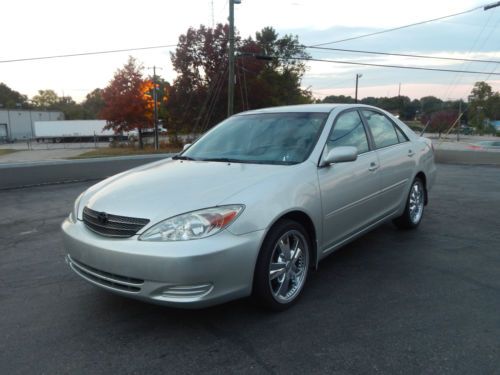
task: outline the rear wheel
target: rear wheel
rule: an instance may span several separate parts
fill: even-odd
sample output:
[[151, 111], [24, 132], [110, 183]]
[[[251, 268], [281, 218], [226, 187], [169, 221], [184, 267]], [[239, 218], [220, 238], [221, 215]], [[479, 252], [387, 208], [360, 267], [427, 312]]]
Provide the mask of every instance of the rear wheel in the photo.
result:
[[408, 196], [406, 205], [404, 213], [393, 221], [396, 226], [401, 229], [413, 229], [417, 227], [420, 223], [422, 219], [423, 215], [425, 198], [425, 188], [423, 183], [421, 179], [417, 177], [413, 182]]
[[290, 220], [284, 220], [279, 222], [271, 229], [262, 246], [255, 270], [253, 294], [259, 303], [270, 309], [280, 311], [286, 309], [296, 302], [305, 284], [308, 272], [310, 255], [310, 242], [308, 234], [301, 224]]

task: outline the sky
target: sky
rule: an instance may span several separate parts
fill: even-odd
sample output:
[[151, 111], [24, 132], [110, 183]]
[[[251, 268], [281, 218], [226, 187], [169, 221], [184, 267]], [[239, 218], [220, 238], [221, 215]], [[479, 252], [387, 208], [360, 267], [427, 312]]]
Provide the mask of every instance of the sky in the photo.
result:
[[[106, 87], [115, 72], [125, 64], [129, 55], [136, 57], [146, 68], [145, 73], [152, 73], [147, 68], [157, 66], [159, 75], [171, 82], [176, 76], [170, 61], [170, 54], [176, 47], [151, 50], [22, 62], [1, 63], [10, 59], [176, 44], [179, 36], [189, 28], [227, 22], [229, 8], [227, 0], [152, 0], [145, 2], [126, 0], [65, 0], [27, 0], [3, 2], [2, 7], [2, 19], [3, 37], [0, 43], [0, 81], [17, 91], [32, 97], [41, 89], [53, 89], [59, 95], [70, 96], [80, 102], [92, 89]], [[241, 37], [253, 36], [264, 27], [272, 25], [280, 35], [289, 34], [297, 35], [301, 43], [308, 46], [365, 34], [469, 10], [493, 1], [454, 0], [430, 1], [384, 0], [370, 1], [294, 0], [241, 0], [241, 4], [235, 5], [235, 23]], [[486, 80], [496, 91], [500, 90], [500, 72], [500, 63], [471, 63], [389, 56], [371, 55], [308, 49], [313, 58], [369, 63], [415, 66], [484, 72], [489, 74], [469, 74], [395, 69], [310, 61], [301, 85], [319, 98], [329, 95], [354, 95], [355, 75], [362, 74], [359, 83], [359, 97], [374, 96], [394, 96], [400, 94], [415, 98], [432, 95], [445, 99], [466, 99], [476, 81]], [[332, 44], [326, 47], [500, 61], [500, 7], [486, 11], [482, 9], [448, 19], [364, 38]]]

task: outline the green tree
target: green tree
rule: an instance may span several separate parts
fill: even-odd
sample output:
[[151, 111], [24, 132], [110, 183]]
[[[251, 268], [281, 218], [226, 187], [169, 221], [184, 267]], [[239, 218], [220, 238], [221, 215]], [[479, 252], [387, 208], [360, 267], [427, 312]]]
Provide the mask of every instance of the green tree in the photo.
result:
[[38, 90], [38, 95], [36, 95], [32, 98], [32, 102], [35, 107], [42, 109], [53, 109], [56, 104], [58, 103], [59, 99], [58, 95], [53, 90], [49, 89], [45, 90]]
[[421, 114], [424, 115], [429, 115], [432, 113], [443, 109], [443, 101], [440, 99], [436, 97], [432, 96], [425, 96], [427, 97], [423, 97], [420, 99], [421, 109]]
[[[409, 97], [403, 96], [398, 96], [394, 97], [367, 97], [360, 100], [360, 103], [378, 107], [395, 114], [399, 115], [402, 120], [410, 120], [414, 118], [420, 105], [419, 101], [411, 101]], [[337, 95], [326, 96], [322, 101], [324, 103], [355, 103], [355, 100], [351, 96]]]
[[481, 82], [476, 82], [472, 90], [471, 95], [471, 101], [478, 101], [483, 103], [487, 101], [493, 94], [492, 87], [487, 83], [483, 81], [479, 81]]
[[472, 124], [480, 134], [487, 132], [492, 130], [487, 123], [493, 113], [489, 113], [493, 110], [490, 105], [493, 100], [491, 98], [495, 96], [490, 85], [482, 81], [480, 82], [476, 82], [469, 97], [468, 114]]
[[405, 100], [401, 109], [400, 114], [400, 118], [403, 120], [413, 120], [416, 118], [420, 111], [421, 106], [420, 101], [421, 100], [415, 99], [410, 101], [409, 97], [408, 100]]
[[35, 108], [43, 110], [51, 110], [60, 111], [64, 113], [66, 119], [70, 120], [79, 119], [85, 119], [85, 112], [81, 104], [77, 103], [73, 100], [71, 96], [65, 96], [59, 97], [54, 90], [46, 89], [48, 90], [39, 90], [37, 95], [32, 98], [32, 102]]
[[[182, 128], [186, 131], [200, 131], [209, 128], [226, 117], [227, 111], [227, 51], [228, 25], [219, 24], [214, 28], [208, 28], [202, 25], [198, 29], [190, 28], [185, 35], [181, 35], [175, 53], [171, 54], [172, 64], [177, 73], [177, 77], [172, 85], [170, 98], [167, 105], [172, 127], [176, 129]], [[295, 104], [312, 102], [311, 92], [301, 89], [300, 84], [306, 65], [292, 57], [306, 55], [296, 36], [286, 35], [280, 38], [273, 28], [265, 28], [257, 33], [255, 39], [251, 37], [242, 40], [236, 32], [235, 42], [237, 51], [235, 66], [236, 83], [235, 88], [235, 112], [251, 109], [277, 105]], [[265, 60], [260, 57], [267, 56]]]
[[227, 96], [227, 43], [229, 32], [227, 25], [218, 24], [215, 28], [208, 28], [202, 25], [198, 29], [189, 28], [186, 33], [180, 36], [175, 53], [171, 53], [171, 58], [174, 70], [178, 73], [173, 83], [170, 98], [167, 105], [171, 120], [171, 127], [174, 132], [180, 130], [191, 131], [198, 126], [198, 131], [208, 121], [217, 122], [224, 118], [224, 103]]
[[18, 92], [11, 89], [5, 84], [0, 82], [0, 108], [11, 108], [28, 107], [28, 100], [26, 95], [23, 95]]
[[[244, 100], [243, 105], [244, 109], [284, 105], [313, 103], [311, 91], [301, 89], [301, 81], [306, 69], [305, 61], [300, 59], [310, 57], [305, 51], [305, 47], [300, 44], [297, 36], [288, 34], [281, 37], [272, 27], [266, 27], [256, 33], [255, 42], [250, 38], [242, 41], [240, 49], [243, 52], [257, 52], [257, 57], [262, 55], [268, 58], [257, 65], [247, 67], [248, 59], [242, 58], [237, 60], [237, 67], [241, 73], [249, 72], [251, 83], [255, 86], [250, 94], [245, 107]], [[268, 95], [260, 95], [261, 91]]]
[[[350, 96], [338, 95], [330, 95], [325, 97], [322, 101], [322, 103], [333, 103], [350, 104], [355, 103], [355, 99]], [[372, 98], [364, 98], [368, 101]], [[366, 103], [364, 104], [368, 104], [370, 103]]]
[[487, 105], [487, 110], [491, 120], [500, 120], [500, 93], [498, 92], [493, 93], [488, 100]]
[[99, 88], [97, 88], [92, 91], [86, 95], [86, 99], [81, 104], [83, 108], [84, 114], [84, 119], [100, 119], [100, 113], [104, 107], [103, 90]]
[[84, 110], [81, 104], [77, 103], [73, 100], [71, 96], [64, 96], [58, 98], [56, 103], [47, 108], [53, 110], [58, 110], [64, 113], [66, 119], [69, 120], [83, 119], [85, 118], [84, 114]]

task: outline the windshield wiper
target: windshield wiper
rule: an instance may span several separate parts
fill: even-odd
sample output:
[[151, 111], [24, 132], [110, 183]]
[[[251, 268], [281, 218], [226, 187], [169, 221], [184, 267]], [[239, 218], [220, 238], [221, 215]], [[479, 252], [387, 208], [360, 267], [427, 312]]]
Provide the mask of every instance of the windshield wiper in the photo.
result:
[[174, 160], [189, 160], [193, 161], [194, 160], [198, 160], [193, 158], [192, 158], [188, 156], [178, 155], [176, 155], [171, 158]]
[[233, 162], [238, 163], [244, 163], [247, 161], [237, 159], [225, 158], [205, 158], [201, 159], [197, 159], [201, 161], [220, 162], [225, 162], [229, 163]]

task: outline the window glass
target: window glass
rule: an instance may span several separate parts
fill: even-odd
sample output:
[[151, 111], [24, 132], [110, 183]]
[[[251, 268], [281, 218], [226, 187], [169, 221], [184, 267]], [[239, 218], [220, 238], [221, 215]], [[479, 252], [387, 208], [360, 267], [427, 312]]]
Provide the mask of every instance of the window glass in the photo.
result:
[[375, 144], [377, 148], [381, 148], [393, 145], [399, 143], [399, 139], [393, 124], [387, 117], [377, 112], [372, 111], [368, 110], [361, 110], [366, 119], [369, 127], [373, 136]]
[[249, 163], [280, 164], [293, 164], [303, 162], [310, 154], [317, 141], [329, 113], [322, 113], [291, 112], [293, 113], [271, 113], [240, 115], [231, 117], [220, 124], [202, 137], [181, 155], [198, 160], [230, 160], [234, 162]]
[[336, 121], [328, 141], [328, 147], [331, 148], [341, 146], [352, 146], [357, 147], [359, 154], [369, 151], [367, 136], [361, 119], [357, 111], [349, 111], [349, 112], [341, 114]]
[[408, 141], [408, 139], [407, 137], [403, 132], [398, 126], [395, 126], [396, 132], [400, 143], [402, 143]]

